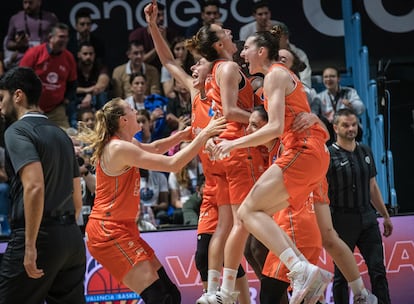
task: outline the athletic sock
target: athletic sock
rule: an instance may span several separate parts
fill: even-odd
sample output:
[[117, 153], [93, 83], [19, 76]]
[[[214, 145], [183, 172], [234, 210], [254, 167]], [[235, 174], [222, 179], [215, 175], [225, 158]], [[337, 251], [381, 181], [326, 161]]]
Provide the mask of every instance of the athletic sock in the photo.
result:
[[176, 302], [172, 299], [171, 295], [164, 290], [160, 278], [153, 283], [141, 292], [140, 295], [146, 304], [177, 304], [181, 302]]
[[165, 291], [171, 295], [175, 303], [181, 303], [181, 294], [178, 288], [177, 287], [171, 280], [167, 274], [163, 266], [157, 272], [159, 277], [161, 281], [161, 283]]
[[359, 278], [353, 281], [348, 283], [349, 287], [351, 288], [354, 295], [368, 295], [368, 292], [364, 285], [363, 281], [361, 277], [359, 277]]
[[213, 269], [209, 269], [211, 270], [208, 270], [208, 279], [207, 292], [212, 294], [216, 293], [220, 285], [220, 275], [221, 275], [219, 271]]
[[310, 263], [302, 253], [299, 255], [299, 260], [305, 262]]
[[299, 259], [292, 248], [286, 248], [280, 255], [280, 259], [286, 266], [291, 272], [293, 268], [300, 260]]
[[228, 268], [224, 268], [223, 271], [223, 280], [222, 285], [221, 287], [225, 290], [230, 293], [234, 291], [235, 287], [236, 278], [237, 274], [237, 270]]

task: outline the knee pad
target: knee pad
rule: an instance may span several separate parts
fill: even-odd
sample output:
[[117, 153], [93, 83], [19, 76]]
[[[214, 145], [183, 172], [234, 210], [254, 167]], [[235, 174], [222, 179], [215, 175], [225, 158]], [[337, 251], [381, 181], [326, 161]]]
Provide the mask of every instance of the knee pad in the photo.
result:
[[207, 281], [208, 275], [208, 249], [210, 240], [212, 236], [211, 234], [200, 234], [199, 236], [198, 234], [197, 249], [195, 255], [195, 261], [196, 267], [200, 274], [202, 281]]

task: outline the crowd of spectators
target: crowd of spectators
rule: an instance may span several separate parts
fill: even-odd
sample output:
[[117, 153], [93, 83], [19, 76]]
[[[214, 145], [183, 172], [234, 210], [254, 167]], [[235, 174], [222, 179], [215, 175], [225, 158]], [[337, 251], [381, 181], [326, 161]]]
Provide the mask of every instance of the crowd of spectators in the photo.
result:
[[[81, 142], [76, 141], [77, 134], [85, 128], [93, 128], [95, 111], [100, 109], [109, 99], [119, 97], [125, 99], [138, 113], [138, 120], [143, 129], [134, 136], [137, 140], [147, 143], [167, 136], [190, 125], [191, 121], [191, 95], [162, 65], [155, 51], [153, 42], [147, 27], [139, 27], [132, 30], [125, 42], [126, 55], [125, 62], [105, 62], [105, 41], [92, 31], [92, 12], [85, 8], [76, 12], [74, 29], [59, 21], [59, 16], [42, 8], [42, 0], [22, 1], [23, 9], [10, 17], [8, 31], [3, 40], [3, 48], [0, 58], [0, 76], [9, 69], [17, 65], [32, 67], [42, 80], [43, 92], [40, 101], [40, 106], [49, 119], [68, 131], [73, 140], [81, 168], [84, 197], [84, 218], [79, 221], [84, 224], [93, 201], [94, 189], [94, 172], [89, 163], [90, 151], [83, 151]], [[169, 174], [157, 172], [141, 172], [141, 198], [143, 205], [141, 218], [150, 216], [152, 224], [156, 226], [183, 224], [196, 224], [197, 210], [193, 208], [201, 201], [203, 176], [200, 164], [196, 159], [180, 172]], [[251, 11], [254, 21], [243, 26], [239, 29], [233, 29], [234, 35], [240, 37], [239, 46], [250, 35], [257, 31], [268, 30], [277, 23], [284, 30], [280, 48], [290, 49], [304, 65], [297, 74], [312, 94], [308, 94], [312, 111], [325, 121], [329, 129], [332, 122], [333, 112], [344, 107], [350, 107], [360, 115], [364, 110], [363, 103], [354, 89], [340, 86], [340, 71], [334, 67], [327, 67], [323, 72], [323, 80], [326, 90], [318, 94], [312, 89], [310, 61], [305, 51], [291, 43], [288, 25], [272, 18], [270, 7], [266, 1], [255, 1]], [[185, 46], [185, 39], [194, 35], [201, 26], [214, 23], [221, 23], [220, 0], [206, 0], [201, 3], [201, 9], [198, 22], [181, 33], [175, 29], [166, 26], [164, 6], [158, 3], [157, 27], [168, 42], [175, 57], [187, 73], [191, 75], [191, 66], [196, 62]], [[7, 179], [0, 158], [0, 198], [8, 192]], [[7, 212], [7, 200], [1, 199], [0, 217]], [[170, 156], [179, 150], [178, 146], [169, 151]], [[2, 130], [7, 123], [2, 120]], [[5, 145], [0, 141], [0, 149]], [[186, 213], [191, 214], [186, 221]], [[108, 66], [115, 66], [111, 71]]]

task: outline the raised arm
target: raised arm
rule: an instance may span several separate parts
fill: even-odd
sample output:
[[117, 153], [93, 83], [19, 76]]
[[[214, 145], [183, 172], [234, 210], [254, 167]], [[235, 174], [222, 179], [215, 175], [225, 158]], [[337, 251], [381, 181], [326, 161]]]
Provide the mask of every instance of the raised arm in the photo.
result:
[[154, 44], [155, 49], [161, 62], [165, 68], [169, 71], [172, 76], [178, 80], [190, 91], [194, 90], [192, 83], [192, 77], [186, 73], [179, 63], [175, 59], [166, 41], [162, 35], [156, 23], [156, 19], [158, 11], [157, 5], [155, 0], [151, 3], [146, 6], [144, 10], [146, 19]]

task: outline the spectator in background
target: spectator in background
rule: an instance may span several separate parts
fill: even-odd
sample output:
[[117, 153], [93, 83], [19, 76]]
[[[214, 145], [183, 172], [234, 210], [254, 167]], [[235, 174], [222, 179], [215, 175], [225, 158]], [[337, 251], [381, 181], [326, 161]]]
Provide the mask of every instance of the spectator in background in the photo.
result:
[[[373, 293], [381, 304], [391, 304], [384, 262], [384, 251], [376, 211], [384, 218], [383, 225], [384, 229], [383, 236], [388, 237], [392, 234], [393, 226], [375, 177], [377, 173], [371, 149], [367, 145], [359, 144], [356, 140], [358, 125], [358, 119], [356, 113], [351, 109], [345, 107], [337, 111], [334, 116], [333, 124], [336, 135], [336, 142], [329, 147], [330, 157], [330, 164], [327, 174], [329, 185], [329, 196], [333, 225], [339, 236], [353, 252], [357, 246], [367, 266]], [[349, 294], [346, 279], [335, 264], [335, 274], [333, 286], [334, 303], [341, 304], [349, 303]], [[364, 295], [355, 295], [352, 303], [367, 303]]]
[[[154, 66], [155, 66], [160, 73], [162, 65], [155, 51], [153, 42], [149, 32], [147, 25], [146, 27], [140, 27], [134, 30], [130, 33], [128, 38], [129, 42], [136, 41], [140, 41], [144, 48], [144, 52], [143, 61]], [[176, 32], [165, 26], [165, 11], [164, 13], [165, 6], [158, 2], [158, 7], [159, 9], [157, 17], [157, 25], [164, 38], [168, 40], [166, 41], [172, 42], [173, 38], [178, 34]]]
[[43, 90], [39, 102], [39, 106], [48, 117], [52, 121], [62, 128], [69, 128], [69, 121], [66, 112], [67, 107], [72, 108], [76, 103], [76, 87], [77, 73], [76, 62], [72, 54], [66, 49], [68, 40], [68, 34], [69, 30], [67, 25], [62, 23], [58, 23], [52, 27], [49, 37], [49, 42], [30, 48], [25, 54], [20, 62], [20, 66], [32, 68], [42, 81]]
[[82, 44], [87, 43], [91, 44], [94, 47], [96, 59], [102, 63], [104, 62], [105, 52], [105, 46], [104, 42], [95, 35], [92, 31], [92, 19], [90, 15], [91, 11], [88, 9], [82, 9], [76, 12], [75, 19], [75, 31], [70, 33], [70, 38], [68, 44], [68, 49], [73, 55], [76, 58]]
[[220, 20], [221, 15], [219, 10], [220, 8], [220, 1], [218, 0], [202, 0], [200, 6], [201, 4], [201, 14], [200, 18], [198, 18], [196, 23], [187, 28], [185, 32], [185, 36], [186, 38], [190, 38], [195, 35], [200, 28], [205, 25], [209, 25], [210, 24], [215, 23]]
[[[182, 210], [183, 206], [186, 202], [196, 191], [199, 176], [202, 174], [201, 164], [196, 156], [195, 158], [179, 171], [177, 172], [170, 173], [168, 178], [168, 182], [171, 198], [170, 197], [171, 204], [174, 208], [173, 221], [174, 224], [183, 224], [183, 219]], [[182, 142], [180, 145], [180, 151], [189, 144], [186, 142]]]
[[91, 109], [82, 109], [78, 111], [78, 121], [82, 123], [83, 123], [84, 126], [92, 130], [94, 129], [95, 125], [95, 120], [96, 122], [95, 116], [95, 112]]
[[131, 95], [131, 83], [130, 76], [134, 73], [139, 73], [145, 76], [148, 84], [144, 95], [155, 94], [161, 94], [160, 83], [160, 76], [158, 70], [153, 66], [144, 62], [144, 56], [145, 52], [143, 44], [141, 41], [131, 41], [129, 43], [127, 52], [128, 62], [119, 66], [115, 67], [112, 75], [113, 95], [115, 97], [125, 98]]
[[147, 110], [150, 114], [150, 122], [151, 128], [152, 140], [158, 139], [169, 135], [170, 132], [168, 128], [166, 118], [166, 114], [168, 99], [158, 94], [152, 94], [148, 96], [144, 93], [147, 91], [147, 78], [140, 73], [134, 73], [130, 75], [131, 91], [132, 95], [126, 98], [125, 101], [134, 109], [138, 111], [141, 110]]
[[150, 209], [154, 216], [156, 225], [160, 224], [161, 225], [170, 223], [167, 212], [169, 207], [169, 195], [168, 182], [167, 178], [165, 174], [157, 171], [149, 170], [140, 168], [140, 192], [141, 206], [144, 212], [149, 211], [148, 208]]
[[[191, 66], [195, 64], [193, 55], [189, 52], [185, 46], [185, 38], [181, 36], [176, 36], [172, 41], [171, 46], [171, 50], [174, 55], [175, 59], [179, 62], [187, 74], [191, 75], [192, 74], [191, 70]], [[176, 94], [174, 90], [174, 79], [168, 71], [163, 65], [161, 71], [161, 82], [164, 95], [169, 98], [175, 98]]]
[[[340, 74], [338, 69], [333, 67], [326, 67], [323, 71], [323, 82], [326, 89], [318, 94], [320, 101], [320, 112], [317, 113], [327, 126], [330, 133], [330, 139], [328, 143], [330, 144], [334, 142], [336, 135], [332, 125], [335, 113], [340, 109], [344, 108], [348, 108], [354, 111], [359, 116], [365, 111], [365, 107], [357, 92], [354, 88], [341, 86], [340, 83]], [[359, 142], [362, 138], [362, 126], [360, 125], [356, 139]]]
[[200, 213], [200, 209], [202, 204], [203, 198], [203, 192], [205, 184], [205, 179], [203, 175], [201, 175], [198, 181], [198, 184], [196, 190], [183, 205], [182, 209], [183, 215], [183, 225], [197, 225], [199, 221]]
[[72, 141], [78, 165], [81, 178], [80, 180], [81, 184], [82, 202], [82, 209], [77, 219], [77, 224], [80, 226], [83, 233], [90, 213], [93, 206], [94, 199], [96, 186], [96, 178], [92, 167], [89, 160], [91, 155], [87, 153], [87, 151], [83, 150], [84, 145], [78, 138], [78, 131], [73, 128], [68, 128], [66, 132]]
[[248, 37], [253, 35], [255, 32], [262, 31], [267, 31], [271, 29], [275, 25], [281, 23], [275, 20], [271, 20], [271, 12], [267, 1], [259, 1], [253, 4], [252, 17], [256, 20], [252, 22], [245, 25], [240, 28], [239, 36], [239, 40], [245, 41]]
[[[89, 42], [82, 42], [77, 55], [77, 71], [78, 83], [76, 91], [77, 99], [77, 108], [79, 109], [88, 108], [98, 110], [108, 101], [108, 89], [110, 82], [110, 78], [108, 68], [96, 59], [94, 46]], [[71, 127], [77, 127], [72, 124]]]
[[285, 23], [279, 22], [279, 24], [277, 24], [281, 27], [282, 33], [279, 43], [280, 49], [289, 49], [293, 51], [306, 66], [306, 68], [301, 72], [299, 74], [301, 82], [310, 88], [312, 86], [311, 81], [312, 72], [308, 57], [304, 51], [293, 44], [289, 41], [290, 33], [288, 28]]
[[144, 110], [137, 110], [137, 121], [138, 123], [141, 127], [141, 131], [137, 132], [134, 137], [140, 142], [145, 143], [149, 143], [151, 142], [153, 137], [152, 132], [152, 127], [150, 114], [147, 110], [143, 109]]
[[12, 60], [8, 62], [7, 68], [9, 69], [17, 65], [28, 48], [39, 45], [48, 41], [48, 36], [52, 28], [58, 21], [58, 20], [55, 14], [41, 9], [42, 0], [23, 0], [23, 10], [12, 16], [9, 21], [9, 25], [5, 42], [7, 50], [14, 52], [16, 52], [13, 56]]

